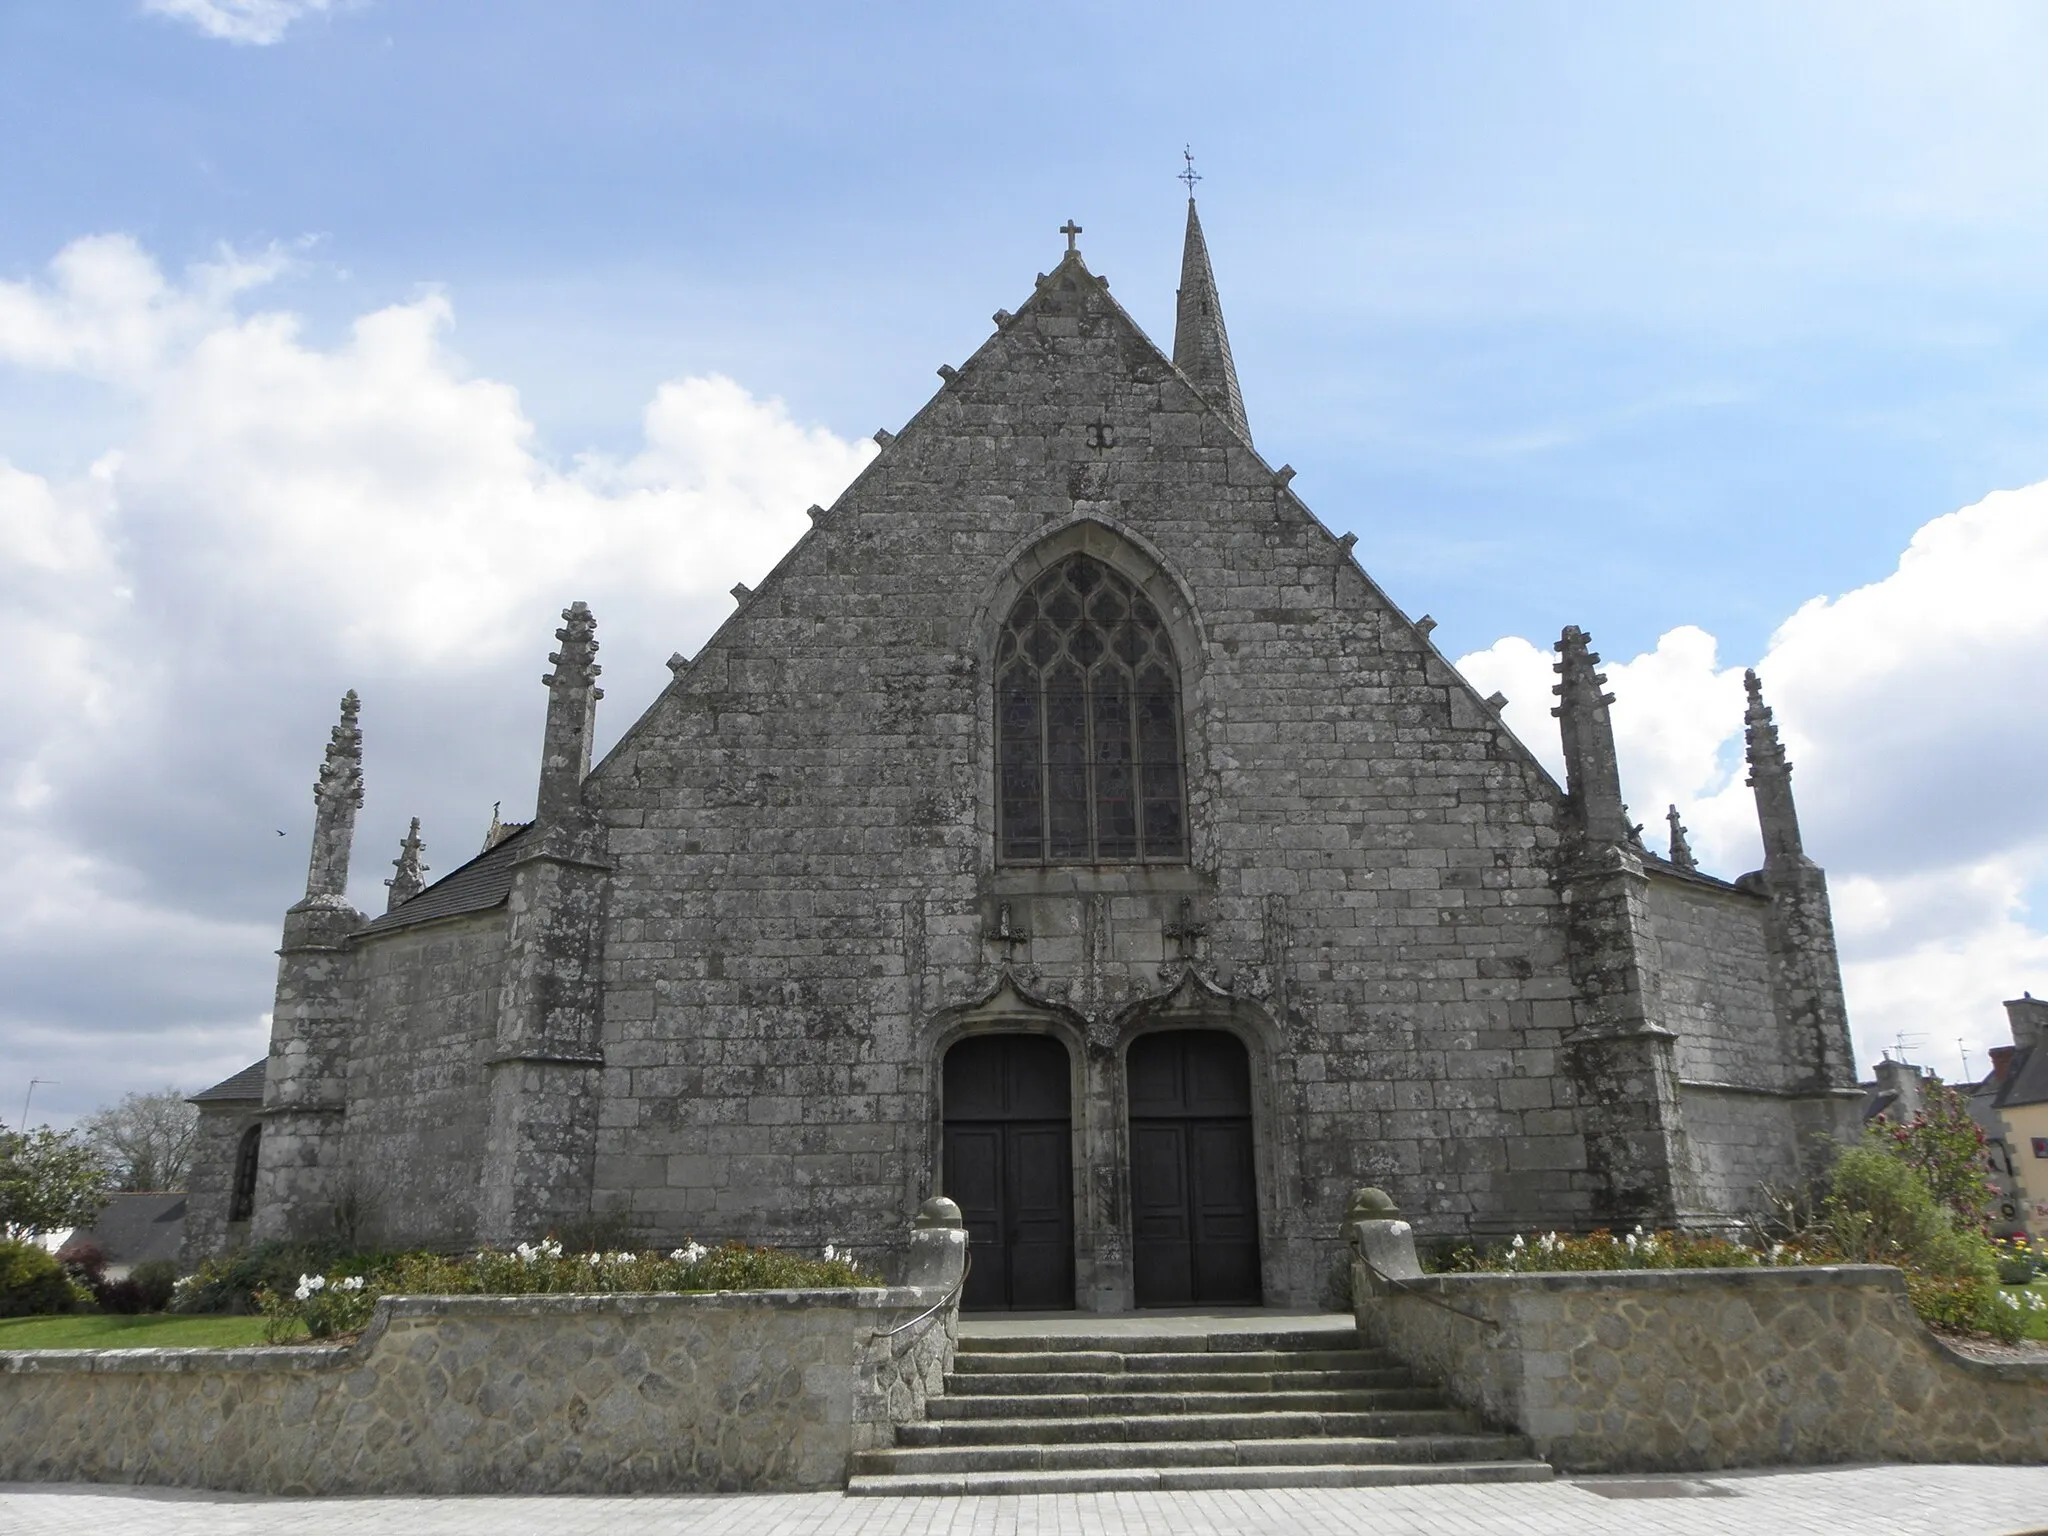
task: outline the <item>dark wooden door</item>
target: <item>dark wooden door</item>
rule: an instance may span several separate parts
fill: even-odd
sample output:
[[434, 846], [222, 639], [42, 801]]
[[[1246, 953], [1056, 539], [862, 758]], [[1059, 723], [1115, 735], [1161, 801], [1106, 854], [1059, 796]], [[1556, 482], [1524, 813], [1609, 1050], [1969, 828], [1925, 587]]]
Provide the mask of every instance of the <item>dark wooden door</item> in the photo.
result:
[[967, 1309], [1071, 1309], [1074, 1297], [1069, 1054], [1058, 1040], [1039, 1035], [998, 1035], [969, 1038], [948, 1050], [943, 1069], [943, 1152], [945, 1193], [960, 1205], [969, 1235], [972, 1266], [962, 1298]]
[[1127, 1053], [1135, 1298], [1140, 1307], [1259, 1303], [1261, 1296], [1248, 1058], [1241, 1041], [1221, 1031], [1180, 1031], [1139, 1036]]

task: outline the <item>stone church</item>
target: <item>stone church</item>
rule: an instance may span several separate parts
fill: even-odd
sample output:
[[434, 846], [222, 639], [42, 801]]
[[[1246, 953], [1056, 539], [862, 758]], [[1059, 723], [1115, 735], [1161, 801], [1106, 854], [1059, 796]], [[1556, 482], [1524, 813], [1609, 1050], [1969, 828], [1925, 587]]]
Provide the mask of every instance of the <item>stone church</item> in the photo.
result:
[[481, 856], [424, 885], [415, 822], [383, 914], [369, 919], [344, 898], [362, 771], [357, 699], [347, 696], [320, 770], [308, 891], [286, 914], [269, 1058], [199, 1097], [206, 1133], [189, 1203], [194, 1250], [358, 1224], [386, 1243], [505, 1244], [608, 1217], [649, 1245], [728, 1239], [886, 1255], [920, 1200], [941, 1190], [963, 1206], [974, 1242], [969, 1304], [998, 1309], [1316, 1302], [1332, 1272], [1348, 1192], [1384, 1185], [1427, 1238], [1636, 1223], [1723, 1225], [1809, 1156], [1812, 1133], [1851, 1130], [1860, 1107], [1823, 873], [1803, 852], [1785, 753], [1752, 676], [1746, 722], [1764, 868], [1729, 882], [1696, 869], [1674, 810], [1669, 857], [1647, 851], [1625, 808], [1599, 659], [1576, 627], [1557, 642], [1557, 708], [1568, 774], [1561, 788], [1431, 641], [1253, 443], [1200, 222], [1190, 200], [1172, 354], [1144, 335], [1074, 246], [956, 370], [769, 573], [594, 767], [596, 618], [576, 602], [556, 630], [534, 820], [495, 828]]

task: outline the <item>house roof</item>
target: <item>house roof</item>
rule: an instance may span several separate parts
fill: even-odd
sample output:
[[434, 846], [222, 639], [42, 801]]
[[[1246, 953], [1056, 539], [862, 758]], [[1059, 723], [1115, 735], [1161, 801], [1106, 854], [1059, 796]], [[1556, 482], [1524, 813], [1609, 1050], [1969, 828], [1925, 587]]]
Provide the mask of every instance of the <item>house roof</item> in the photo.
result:
[[239, 1101], [262, 1101], [266, 1079], [266, 1060], [259, 1060], [226, 1079], [190, 1097], [187, 1102], [197, 1104]]
[[389, 912], [374, 919], [358, 931], [365, 934], [381, 933], [436, 919], [489, 910], [504, 905], [511, 890], [514, 863], [521, 840], [531, 831], [531, 824], [511, 824], [491, 847]]
[[2015, 1056], [2011, 1070], [1999, 1090], [1995, 1105], [2001, 1109], [2048, 1102], [2048, 1047], [2038, 1040]]
[[130, 1266], [158, 1259], [177, 1260], [182, 1242], [188, 1199], [183, 1191], [117, 1193], [90, 1227], [75, 1229], [60, 1250], [60, 1255], [89, 1242], [103, 1250], [109, 1263]]

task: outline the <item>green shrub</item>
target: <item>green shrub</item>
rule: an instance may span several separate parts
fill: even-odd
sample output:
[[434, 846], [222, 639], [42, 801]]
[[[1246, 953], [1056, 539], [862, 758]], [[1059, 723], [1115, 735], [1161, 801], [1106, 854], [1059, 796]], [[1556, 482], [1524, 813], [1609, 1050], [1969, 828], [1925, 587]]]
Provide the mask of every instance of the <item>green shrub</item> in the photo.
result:
[[91, 1295], [68, 1276], [62, 1264], [37, 1243], [0, 1237], [0, 1318], [71, 1312], [88, 1303]]
[[142, 1304], [140, 1310], [154, 1313], [166, 1310], [175, 1294], [179, 1277], [178, 1266], [173, 1260], [149, 1260], [133, 1267], [127, 1281], [135, 1288]]
[[[1895, 1265], [1904, 1271], [1910, 1300], [1917, 1314], [1931, 1326], [1949, 1331], [1983, 1333], [2011, 1342], [2025, 1335], [2034, 1311], [2031, 1301], [2017, 1301], [1999, 1287], [2000, 1251], [1972, 1221], [1969, 1190], [1958, 1184], [1952, 1200], [1938, 1198], [1924, 1171], [1929, 1161], [1926, 1151], [1890, 1129], [1873, 1131], [1861, 1145], [1843, 1150], [1834, 1164], [1822, 1217], [1831, 1261]], [[1945, 1133], [1958, 1149], [1964, 1139], [1950, 1130]]]
[[181, 1313], [251, 1314], [260, 1311], [259, 1291], [291, 1291], [303, 1273], [323, 1274], [334, 1271], [358, 1274], [380, 1262], [383, 1256], [356, 1254], [331, 1241], [291, 1242], [273, 1240], [202, 1262], [194, 1273], [178, 1284], [171, 1309]]

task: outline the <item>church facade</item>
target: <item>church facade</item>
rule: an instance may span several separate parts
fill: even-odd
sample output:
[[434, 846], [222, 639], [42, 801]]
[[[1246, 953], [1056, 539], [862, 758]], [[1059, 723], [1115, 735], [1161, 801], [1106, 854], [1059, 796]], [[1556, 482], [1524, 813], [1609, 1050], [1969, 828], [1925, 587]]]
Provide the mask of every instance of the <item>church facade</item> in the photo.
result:
[[1731, 883], [1694, 869], [1674, 815], [1671, 857], [1650, 854], [1626, 815], [1598, 658], [1576, 628], [1558, 641], [1557, 709], [1569, 778], [1560, 787], [1441, 654], [1252, 443], [1202, 231], [1191, 200], [1172, 356], [1147, 339], [1073, 247], [905, 427], [793, 547], [595, 767], [596, 619], [577, 603], [556, 632], [536, 812], [463, 867], [423, 887], [414, 825], [385, 914], [367, 919], [343, 897], [362, 778], [356, 698], [348, 697], [321, 770], [308, 894], [287, 913], [269, 1058], [200, 1101], [208, 1129], [188, 1220], [194, 1249], [331, 1229], [337, 1209], [387, 1243], [508, 1244], [603, 1217], [662, 1247], [698, 1237], [884, 1253], [921, 1199], [942, 1191], [963, 1205], [975, 1246], [969, 1304], [998, 1308], [1316, 1302], [1330, 1277], [1348, 1192], [1380, 1184], [1427, 1237], [1729, 1220], [1810, 1156], [1811, 1135], [1851, 1130], [1860, 1108], [1823, 873], [1803, 853], [1785, 756], [1752, 676], [1746, 723], [1765, 865]]

